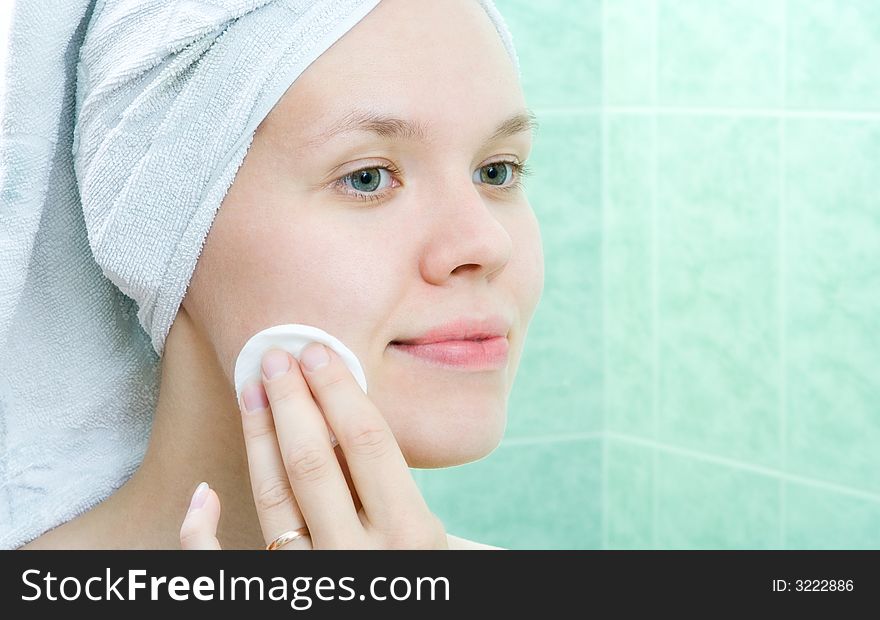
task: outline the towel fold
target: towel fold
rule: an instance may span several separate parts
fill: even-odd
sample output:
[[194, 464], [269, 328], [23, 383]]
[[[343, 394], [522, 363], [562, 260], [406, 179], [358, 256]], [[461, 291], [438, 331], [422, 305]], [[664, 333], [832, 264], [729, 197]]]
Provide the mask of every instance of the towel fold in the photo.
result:
[[[165, 339], [185, 293], [214, 216], [248, 150], [257, 127], [302, 71], [376, 6], [380, 0], [71, 0], [62, 3], [16, 0], [7, 50], [5, 103], [0, 146], [0, 548], [16, 548], [97, 505], [127, 481], [141, 463], [146, 450], [159, 388], [159, 364]], [[480, 0], [518, 68], [510, 34], [491, 0]]]

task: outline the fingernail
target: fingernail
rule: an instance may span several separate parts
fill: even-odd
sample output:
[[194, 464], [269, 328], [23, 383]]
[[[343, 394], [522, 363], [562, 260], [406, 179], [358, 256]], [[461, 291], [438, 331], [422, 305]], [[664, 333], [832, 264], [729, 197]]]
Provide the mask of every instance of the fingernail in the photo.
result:
[[329, 356], [324, 346], [320, 343], [315, 342], [308, 345], [302, 352], [301, 357], [301, 361], [307, 370], [312, 372], [317, 370], [328, 364], [330, 360]]
[[250, 413], [267, 408], [269, 404], [267, 396], [261, 383], [257, 381], [252, 381], [243, 389], [243, 399], [246, 411]]
[[190, 506], [188, 510], [188, 513], [194, 510], [201, 508], [204, 504], [206, 500], [209, 487], [206, 482], [201, 482], [198, 486], [193, 495]]
[[276, 349], [270, 351], [265, 354], [262, 360], [262, 371], [265, 378], [269, 380], [286, 373], [290, 368], [289, 356], [287, 352], [283, 350]]

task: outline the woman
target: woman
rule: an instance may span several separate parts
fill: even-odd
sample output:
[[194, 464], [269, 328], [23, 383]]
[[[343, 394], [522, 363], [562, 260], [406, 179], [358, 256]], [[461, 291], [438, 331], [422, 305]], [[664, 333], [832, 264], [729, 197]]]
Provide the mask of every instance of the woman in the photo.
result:
[[[383, 0], [300, 75], [261, 124], [210, 229], [185, 296], [165, 342], [161, 368], [161, 384], [148, 450], [139, 470], [117, 492], [91, 510], [30, 542], [22, 548], [264, 548], [288, 530], [305, 532], [280, 548], [486, 548], [448, 534], [421, 497], [407, 467], [437, 468], [470, 462], [491, 453], [503, 436], [507, 403], [529, 324], [543, 288], [543, 260], [538, 224], [521, 185], [521, 168], [530, 153], [533, 126], [515, 68], [486, 12], [473, 0], [425, 1]], [[330, 350], [329, 364], [312, 372], [302, 364], [321, 347], [304, 353], [302, 362], [278, 350], [263, 355], [263, 380], [252, 383], [236, 409], [232, 375], [237, 354], [251, 334], [282, 322], [315, 325], [339, 338], [358, 356], [369, 382], [369, 396], [362, 392], [337, 355]], [[480, 324], [497, 336], [493, 344], [507, 349], [485, 364], [438, 364], [395, 342], [416, 339], [437, 327], [458, 320], [461, 330]], [[324, 419], [341, 443], [332, 450]], [[184, 507], [201, 479], [200, 488], [184, 518]], [[447, 355], [461, 350], [461, 343], [443, 348]]]

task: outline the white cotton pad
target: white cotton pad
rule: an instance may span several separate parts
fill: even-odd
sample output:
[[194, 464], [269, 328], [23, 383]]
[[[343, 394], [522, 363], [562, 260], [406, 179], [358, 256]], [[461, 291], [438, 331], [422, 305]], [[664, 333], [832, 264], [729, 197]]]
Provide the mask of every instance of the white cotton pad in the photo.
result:
[[[338, 339], [317, 327], [301, 324], [282, 324], [265, 329], [252, 336], [245, 344], [239, 354], [235, 364], [234, 377], [237, 397], [240, 401], [242, 390], [246, 382], [253, 378], [261, 379], [261, 363], [263, 354], [270, 348], [278, 348], [288, 351], [298, 360], [303, 349], [311, 342], [319, 342], [331, 348], [341, 357], [364, 392], [367, 393], [367, 383], [363, 369], [356, 355]], [[336, 445], [337, 441], [331, 430], [330, 436], [332, 444]]]

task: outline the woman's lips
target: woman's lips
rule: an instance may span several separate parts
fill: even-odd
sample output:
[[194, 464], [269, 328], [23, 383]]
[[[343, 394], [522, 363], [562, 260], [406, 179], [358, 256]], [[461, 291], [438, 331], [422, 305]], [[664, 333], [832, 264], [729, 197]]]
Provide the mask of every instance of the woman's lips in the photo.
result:
[[480, 340], [451, 340], [417, 345], [391, 342], [391, 347], [428, 362], [434, 365], [461, 370], [493, 370], [504, 368], [507, 364], [509, 342], [506, 337], [501, 336]]

